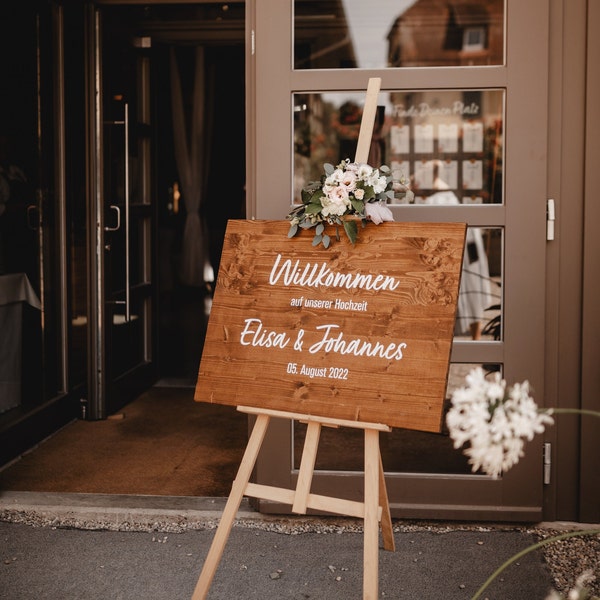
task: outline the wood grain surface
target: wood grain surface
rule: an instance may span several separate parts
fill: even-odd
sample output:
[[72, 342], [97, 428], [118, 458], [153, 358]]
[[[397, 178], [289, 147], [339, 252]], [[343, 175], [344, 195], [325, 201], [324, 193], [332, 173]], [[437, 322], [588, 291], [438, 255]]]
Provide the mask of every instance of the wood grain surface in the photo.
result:
[[306, 231], [291, 239], [287, 237], [288, 221], [229, 221], [195, 392], [196, 401], [281, 410], [310, 415], [385, 424], [394, 427], [436, 432], [440, 430], [455, 318], [466, 227], [463, 223], [385, 223], [361, 228], [354, 247], [343, 235], [328, 248], [312, 246], [313, 231]]

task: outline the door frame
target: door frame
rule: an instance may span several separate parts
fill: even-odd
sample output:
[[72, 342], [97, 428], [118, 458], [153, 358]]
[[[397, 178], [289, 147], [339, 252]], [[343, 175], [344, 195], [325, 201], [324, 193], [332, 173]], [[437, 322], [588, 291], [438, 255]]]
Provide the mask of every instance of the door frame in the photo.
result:
[[88, 200], [87, 221], [87, 260], [89, 268], [88, 283], [89, 287], [88, 306], [88, 344], [89, 348], [87, 390], [87, 418], [91, 420], [106, 418], [107, 414], [104, 375], [106, 371], [105, 346], [102, 326], [105, 321], [104, 297], [105, 293], [104, 272], [104, 252], [98, 250], [103, 248], [104, 243], [103, 234], [105, 225], [104, 220], [102, 175], [103, 167], [102, 136], [103, 118], [101, 108], [102, 89], [99, 74], [101, 70], [101, 42], [100, 15], [95, 5], [89, 2], [85, 8], [86, 50], [87, 126], [87, 150], [87, 196]]
[[[600, 240], [595, 229], [599, 218], [595, 178], [600, 152], [597, 133], [599, 125], [597, 108], [600, 98], [600, 75], [595, 67], [600, 56], [600, 45], [594, 33], [600, 25], [600, 7], [592, 0], [551, 0], [550, 94], [548, 195], [556, 200], [556, 241], [548, 245], [546, 278], [547, 300], [546, 396], [550, 405], [568, 409], [600, 410], [600, 380], [598, 376], [597, 343], [600, 332], [600, 322], [597, 308]], [[600, 475], [597, 464], [597, 447], [600, 436], [600, 423], [594, 418], [562, 415], [555, 418], [555, 425], [545, 437], [554, 450], [549, 484], [546, 488], [544, 514], [548, 520], [600, 522], [600, 507], [597, 501], [600, 491]]]
[[[474, 212], [460, 207], [436, 208], [435, 220], [466, 221], [473, 226], [505, 226], [504, 324], [506, 333], [503, 342], [455, 342], [452, 355], [452, 362], [502, 362], [508, 382], [529, 380], [535, 389], [537, 402], [544, 406], [544, 321], [547, 142], [548, 45], [549, 9], [547, 0], [525, 3], [507, 0], [506, 66], [361, 70], [294, 71], [291, 67], [293, 1], [253, 0], [248, 3], [249, 49], [248, 75], [249, 155], [248, 216], [259, 219], [282, 219], [289, 210], [292, 196], [292, 93], [307, 91], [364, 91], [368, 77], [382, 77], [382, 89], [506, 88], [505, 138], [511, 149], [505, 154], [505, 204], [480, 206]], [[543, 491], [540, 460], [542, 440], [531, 441], [521, 462], [503, 477], [496, 481], [478, 475], [394, 474], [387, 477], [392, 514], [400, 517], [482, 519], [487, 518], [532, 521], [542, 518]], [[262, 484], [294, 487], [297, 474], [293, 471], [290, 426], [285, 421], [273, 421], [256, 466], [256, 480]], [[316, 493], [341, 493], [355, 499], [360, 492], [360, 473], [315, 472], [313, 488]], [[417, 207], [397, 207], [395, 220], [418, 221], [432, 220], [432, 214]], [[262, 501], [259, 508], [266, 512], [288, 512], [290, 507]], [[532, 97], [537, 100], [534, 111], [529, 110]], [[524, 53], [528, 61], [519, 60]]]
[[[600, 411], [600, 382], [597, 365], [597, 343], [600, 336], [600, 312], [597, 308], [597, 299], [600, 293], [600, 240], [595, 228], [600, 221], [600, 207], [596, 198], [596, 185], [595, 168], [600, 162], [600, 140], [598, 135], [586, 135], [585, 159], [584, 208], [586, 217], [584, 224], [583, 311], [582, 368], [582, 409]], [[584, 522], [600, 523], [600, 504], [597, 500], [600, 495], [600, 473], [597, 462], [597, 448], [600, 437], [600, 422], [596, 419], [584, 419], [582, 424], [580, 501], [578, 518]], [[600, 114], [597, 108], [600, 104], [600, 74], [596, 66], [600, 57], [600, 41], [595, 33], [600, 25], [600, 6], [598, 2], [588, 2], [587, 20], [586, 77], [586, 129], [590, 132], [600, 132]]]

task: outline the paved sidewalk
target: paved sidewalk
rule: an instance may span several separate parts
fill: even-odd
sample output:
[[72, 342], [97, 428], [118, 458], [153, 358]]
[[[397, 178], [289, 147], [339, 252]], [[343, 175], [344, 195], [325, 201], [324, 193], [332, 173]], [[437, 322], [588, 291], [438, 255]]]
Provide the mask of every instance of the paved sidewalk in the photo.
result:
[[[222, 509], [223, 500], [69, 495], [0, 493], [0, 598], [10, 600], [80, 600], [171, 600], [190, 599], [215, 532], [214, 526]], [[359, 520], [329, 518], [274, 518], [258, 515], [243, 503], [208, 596], [210, 600], [275, 599], [349, 600], [362, 598], [362, 536]], [[379, 551], [379, 589], [381, 598], [416, 600], [468, 600], [503, 561], [537, 540], [534, 534], [522, 528], [394, 522], [396, 553]], [[543, 600], [553, 583], [540, 551], [535, 551], [511, 566], [489, 587], [483, 597], [492, 600]]]

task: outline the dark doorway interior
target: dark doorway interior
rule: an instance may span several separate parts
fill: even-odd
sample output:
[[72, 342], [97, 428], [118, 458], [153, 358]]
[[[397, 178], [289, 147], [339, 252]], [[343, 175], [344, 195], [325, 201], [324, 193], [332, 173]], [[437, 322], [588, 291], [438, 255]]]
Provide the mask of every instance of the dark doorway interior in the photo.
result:
[[[170, 47], [162, 47], [157, 55], [156, 135], [158, 202], [158, 292], [159, 298], [158, 361], [160, 378], [194, 383], [198, 371], [207, 318], [210, 309], [214, 279], [218, 270], [227, 219], [245, 218], [245, 117], [244, 86], [244, 49], [243, 44], [207, 47], [204, 54], [207, 88], [206, 117], [209, 148], [204, 197], [201, 202], [200, 213], [206, 241], [206, 281], [201, 285], [190, 285], [181, 278], [182, 246], [187, 208], [185, 195], [181, 195], [181, 185], [173, 148], [173, 133], [168, 80], [168, 71]], [[188, 95], [192, 93], [190, 82], [185, 80], [185, 74], [192, 70], [188, 62], [194, 59], [194, 47], [176, 48], [182, 75], [182, 89]], [[188, 98], [183, 98], [187, 108], [193, 102]]]
[[[236, 411], [210, 410], [193, 402], [193, 390], [202, 351], [204, 333], [212, 299], [211, 267], [216, 271], [227, 218], [244, 218], [245, 187], [245, 106], [244, 3], [223, 4], [212, 3], [159, 5], [151, 2], [145, 5], [104, 5], [99, 9], [110, 48], [118, 47], [150, 61], [150, 123], [138, 122], [131, 129], [131, 140], [151, 136], [150, 192], [135, 208], [138, 214], [152, 214], [151, 242], [141, 250], [152, 258], [150, 316], [151, 362], [160, 385], [148, 391], [154, 402], [147, 410], [152, 414], [161, 401], [174, 418], [162, 422], [161, 435], [167, 432], [176, 437], [181, 435], [181, 422], [194, 421], [202, 414], [204, 435], [220, 440], [225, 428], [236, 434], [243, 445], [246, 439], [246, 420], [243, 416], [241, 429]], [[86, 196], [84, 71], [85, 21], [82, 7], [68, 5], [64, 12], [67, 36], [65, 52], [67, 197], [69, 246], [67, 254], [68, 316], [72, 331], [66, 343], [69, 350], [69, 390], [85, 388], [88, 374], [87, 364], [89, 340], [86, 334], [92, 316], [88, 313], [86, 213], [89, 200]], [[206, 140], [211, 163], [205, 177], [205, 201], [199, 211], [206, 248], [207, 280], [200, 285], [187, 285], [180, 276], [183, 230], [187, 211], [185, 193], [179, 199], [178, 211], [174, 211], [174, 184], [181, 182], [174, 153], [169, 56], [173, 48], [180, 58], [184, 104], [188, 112], [193, 104], [187, 59], [198, 46], [203, 47], [206, 87], [206, 122], [211, 125]], [[25, 49], [17, 62], [13, 51], [5, 53], [11, 81], [22, 95], [9, 95], [0, 102], [0, 124], [26, 125], [26, 131], [15, 130], [21, 153], [36, 185], [39, 173], [35, 115], [36, 87], [20, 85], [26, 76], [35, 84], [35, 12], [28, 8], [23, 15], [26, 26], [7, 19], [4, 29], [12, 28], [15, 34], [0, 44], [8, 49], [13, 38], [22, 40], [16, 47]], [[34, 444], [21, 442], [21, 429], [6, 437], [3, 421], [11, 428], [17, 408], [0, 415], [0, 430], [14, 458]], [[128, 58], [116, 51], [104, 58], [105, 75], [116, 79], [104, 82], [106, 91], [112, 90]], [[86, 393], [77, 391], [75, 404], [60, 422], [45, 418], [44, 439], [79, 414], [79, 401]], [[45, 332], [54, 335], [54, 322], [47, 317], [59, 298], [54, 285], [47, 285]], [[44, 265], [49, 269], [58, 253], [53, 237], [45, 234]], [[37, 258], [39, 235], [28, 229], [33, 239], [27, 251], [14, 256]], [[48, 338], [44, 359], [56, 361], [58, 355], [56, 337]], [[59, 465], [78, 460], [78, 453], [66, 447]], [[137, 405], [126, 406], [104, 424], [130, 415]], [[33, 261], [31, 283], [40, 294], [38, 263]], [[92, 460], [97, 454], [99, 446], [94, 442], [85, 450]], [[167, 441], [156, 446], [168, 457], [172, 451]], [[55, 156], [51, 150], [45, 168], [52, 173]], [[221, 494], [217, 488], [193, 491], [203, 495]], [[55, 436], [84, 425], [77, 420]], [[201, 460], [210, 451], [199, 446], [196, 456]], [[40, 27], [44, 36], [51, 37], [45, 20]], [[18, 107], [28, 119], [17, 119], [13, 113]], [[42, 377], [28, 377], [31, 384], [39, 385]], [[28, 351], [30, 374], [35, 353]], [[48, 207], [56, 206], [55, 198], [48, 196]], [[132, 422], [123, 430], [127, 433], [136, 428]], [[51, 132], [56, 123], [52, 118], [46, 131]], [[112, 460], [108, 455], [101, 458], [102, 465]], [[46, 367], [46, 378], [57, 370]], [[43, 105], [52, 117], [52, 104]], [[53, 150], [49, 135], [43, 140]], [[50, 52], [41, 57], [49, 61]], [[51, 226], [58, 221], [49, 217]]]
[[[205, 103], [208, 166], [200, 212], [205, 239], [206, 277], [202, 284], [191, 285], [180, 275], [184, 249], [183, 239], [188, 208], [174, 154], [171, 97], [169, 91], [169, 58], [172, 46], [164, 45], [156, 50], [155, 80], [156, 100], [156, 176], [158, 211], [157, 227], [158, 309], [158, 365], [160, 379], [193, 386], [197, 375], [205, 331], [227, 220], [245, 217], [245, 140], [244, 49], [242, 44], [206, 46], [204, 56], [207, 97]], [[185, 76], [193, 70], [195, 46], [175, 47], [181, 71], [185, 107], [191, 110], [193, 87]]]

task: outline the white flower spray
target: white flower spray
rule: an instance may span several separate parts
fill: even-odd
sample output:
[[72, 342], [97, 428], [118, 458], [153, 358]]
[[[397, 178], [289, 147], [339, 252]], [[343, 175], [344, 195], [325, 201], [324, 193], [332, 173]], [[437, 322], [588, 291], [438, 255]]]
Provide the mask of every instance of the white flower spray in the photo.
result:
[[507, 389], [506, 381], [501, 378], [499, 373], [495, 373], [490, 379], [486, 379], [483, 369], [478, 368], [471, 371], [466, 378], [467, 385], [456, 390], [452, 397], [452, 405], [447, 415], [446, 421], [456, 449], [468, 443], [469, 447], [463, 451], [468, 458], [474, 472], [480, 470], [494, 477], [511, 468], [522, 457], [525, 440], [530, 441], [536, 434], [543, 433], [545, 425], [550, 425], [554, 422], [549, 412], [541, 412], [529, 392], [529, 382], [518, 383]]

